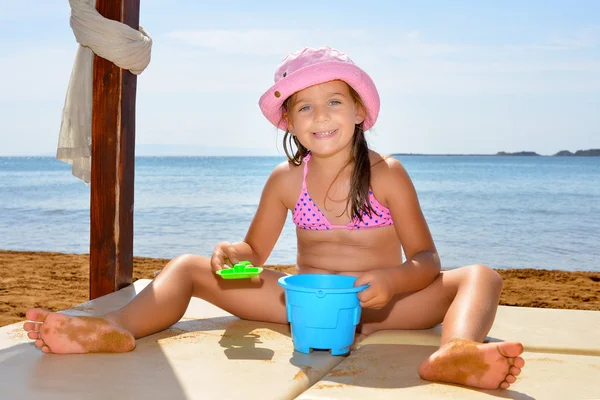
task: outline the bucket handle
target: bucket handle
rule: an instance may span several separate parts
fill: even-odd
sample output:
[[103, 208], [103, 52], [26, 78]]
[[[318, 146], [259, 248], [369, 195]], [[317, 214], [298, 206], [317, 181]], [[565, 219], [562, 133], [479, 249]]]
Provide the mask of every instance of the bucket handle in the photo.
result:
[[354, 310], [354, 320], [353, 322], [355, 326], [359, 324], [361, 315], [361, 308], [360, 306], [356, 306]]

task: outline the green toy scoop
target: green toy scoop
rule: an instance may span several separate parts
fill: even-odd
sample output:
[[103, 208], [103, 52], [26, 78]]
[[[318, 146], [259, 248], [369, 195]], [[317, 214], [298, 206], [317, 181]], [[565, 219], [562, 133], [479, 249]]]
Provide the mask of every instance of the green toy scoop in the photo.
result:
[[233, 265], [233, 267], [228, 269], [223, 269], [215, 272], [224, 279], [241, 279], [250, 278], [259, 275], [264, 269], [260, 267], [255, 267], [248, 261], [242, 261]]

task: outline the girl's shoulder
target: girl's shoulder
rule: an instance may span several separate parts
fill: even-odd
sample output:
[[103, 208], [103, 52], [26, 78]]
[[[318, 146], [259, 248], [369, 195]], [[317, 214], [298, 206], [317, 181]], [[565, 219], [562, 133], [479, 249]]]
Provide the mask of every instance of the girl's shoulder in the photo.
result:
[[291, 191], [298, 191], [298, 184], [301, 183], [303, 176], [303, 166], [301, 165], [297, 166], [285, 160], [276, 166], [271, 173], [266, 184], [282, 193], [288, 193]]
[[288, 161], [283, 161], [274, 168], [271, 174], [273, 176], [285, 179], [289, 178], [294, 175], [301, 174], [303, 170], [303, 164], [299, 165], [295, 165]]
[[369, 150], [369, 154], [371, 167], [373, 174], [382, 173], [388, 173], [393, 170], [404, 169], [400, 161], [392, 156], [390, 155], [383, 155], [376, 152], [372, 150]]
[[406, 185], [412, 185], [411, 179], [401, 162], [397, 159], [390, 155], [382, 155], [374, 151], [370, 151], [371, 171], [371, 183], [374, 190], [379, 189], [378, 191], [401, 190]]

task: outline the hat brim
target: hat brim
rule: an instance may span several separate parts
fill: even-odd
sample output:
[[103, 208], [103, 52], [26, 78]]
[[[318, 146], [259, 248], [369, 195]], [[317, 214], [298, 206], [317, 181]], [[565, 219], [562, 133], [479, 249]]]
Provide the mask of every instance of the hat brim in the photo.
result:
[[376, 122], [380, 108], [380, 99], [375, 84], [367, 73], [354, 64], [335, 62], [320, 63], [302, 68], [282, 79], [275, 84], [260, 97], [259, 105], [265, 117], [274, 125], [280, 129], [286, 130], [288, 126], [287, 122], [282, 116], [282, 106], [285, 100], [293, 94], [299, 91], [315, 85], [335, 80], [343, 80], [358, 93], [365, 108], [366, 114], [363, 126], [365, 131], [370, 129]]

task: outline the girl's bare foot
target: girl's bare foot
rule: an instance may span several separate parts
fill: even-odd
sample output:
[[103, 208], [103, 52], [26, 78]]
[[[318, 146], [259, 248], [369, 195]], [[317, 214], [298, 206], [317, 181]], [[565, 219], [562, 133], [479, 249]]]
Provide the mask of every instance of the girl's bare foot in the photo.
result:
[[426, 380], [439, 382], [454, 383], [484, 389], [506, 389], [515, 381], [525, 363], [523, 358], [519, 357], [523, 350], [522, 344], [515, 342], [492, 343], [486, 344], [460, 339], [452, 339], [419, 365], [419, 375]]
[[29, 338], [35, 340], [35, 345], [46, 353], [68, 354], [83, 353], [116, 352], [125, 352], [133, 350], [135, 346], [135, 339], [128, 331], [102, 318], [86, 317], [74, 317], [57, 313], [51, 313], [43, 309], [36, 308], [27, 310], [26, 317], [29, 322], [24, 323], [23, 327], [28, 333]]

